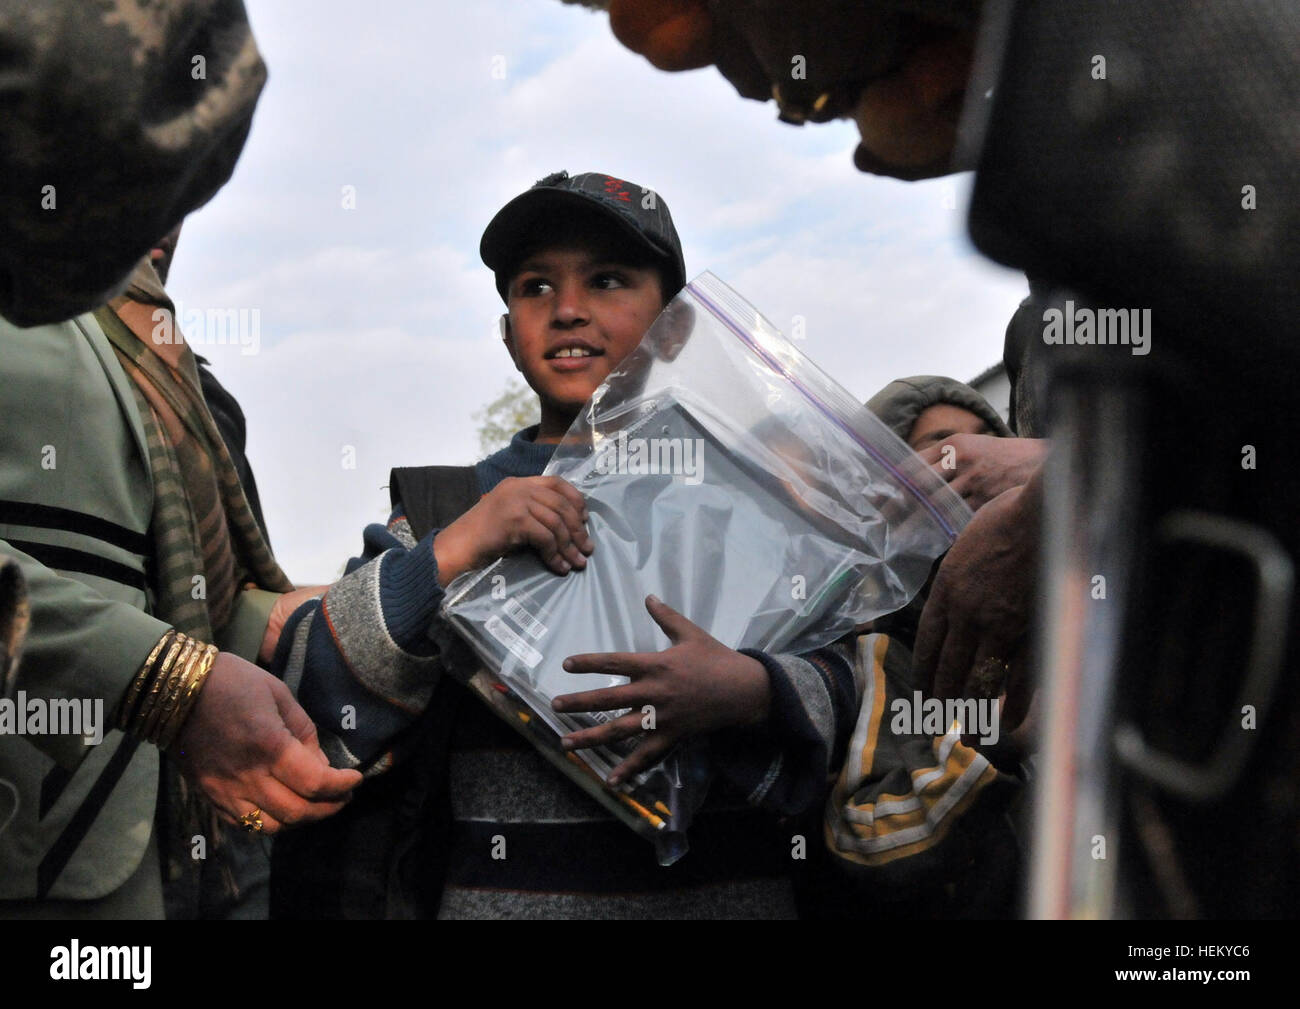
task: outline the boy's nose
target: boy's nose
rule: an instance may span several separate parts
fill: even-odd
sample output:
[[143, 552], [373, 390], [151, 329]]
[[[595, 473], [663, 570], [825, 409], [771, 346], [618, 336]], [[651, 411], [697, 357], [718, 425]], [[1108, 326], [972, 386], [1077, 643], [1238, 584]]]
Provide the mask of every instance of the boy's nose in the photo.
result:
[[554, 321], [566, 327], [583, 324], [589, 320], [589, 309], [586, 289], [581, 283], [561, 284], [557, 289], [553, 314]]

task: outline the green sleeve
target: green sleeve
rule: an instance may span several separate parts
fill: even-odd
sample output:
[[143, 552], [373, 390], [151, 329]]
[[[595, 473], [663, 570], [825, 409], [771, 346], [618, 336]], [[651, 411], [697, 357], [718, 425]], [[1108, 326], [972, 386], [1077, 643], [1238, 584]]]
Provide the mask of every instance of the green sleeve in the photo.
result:
[[[27, 638], [10, 692], [13, 697], [22, 690], [27, 698], [60, 699], [102, 699], [107, 724], [113, 725], [122, 696], [155, 644], [170, 626], [129, 603], [108, 599], [84, 583], [61, 575], [0, 540], [0, 551], [12, 557], [19, 565], [26, 580], [31, 617]], [[31, 743], [65, 767], [73, 770], [92, 748], [79, 736], [26, 736]]]
[[216, 643], [220, 649], [255, 663], [269, 622], [272, 609], [281, 594], [256, 588], [246, 588], [236, 595], [230, 619], [224, 628], [216, 634]]

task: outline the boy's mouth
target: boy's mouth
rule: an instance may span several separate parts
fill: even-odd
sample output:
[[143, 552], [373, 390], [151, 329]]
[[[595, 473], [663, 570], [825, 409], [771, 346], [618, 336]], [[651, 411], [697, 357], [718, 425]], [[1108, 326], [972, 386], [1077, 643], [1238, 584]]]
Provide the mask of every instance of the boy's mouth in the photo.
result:
[[552, 363], [552, 367], [565, 371], [579, 370], [587, 366], [592, 359], [604, 356], [604, 350], [581, 341], [571, 340], [560, 343], [546, 352], [544, 358]]

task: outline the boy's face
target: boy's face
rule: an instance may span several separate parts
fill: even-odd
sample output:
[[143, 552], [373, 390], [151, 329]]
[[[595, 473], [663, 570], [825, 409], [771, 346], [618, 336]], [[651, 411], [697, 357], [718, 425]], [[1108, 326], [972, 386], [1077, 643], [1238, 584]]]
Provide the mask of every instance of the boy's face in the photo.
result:
[[549, 423], [563, 422], [564, 429], [603, 380], [635, 348], [664, 306], [659, 272], [655, 268], [626, 266], [610, 250], [568, 244], [543, 249], [526, 257], [511, 277], [507, 291], [508, 323], [504, 339], [513, 361], [542, 401], [543, 435]]
[[984, 420], [969, 410], [947, 403], [939, 403], [926, 408], [918, 417], [907, 440], [910, 447], [918, 452], [955, 434], [963, 433], [976, 434], [992, 434], [992, 429]]

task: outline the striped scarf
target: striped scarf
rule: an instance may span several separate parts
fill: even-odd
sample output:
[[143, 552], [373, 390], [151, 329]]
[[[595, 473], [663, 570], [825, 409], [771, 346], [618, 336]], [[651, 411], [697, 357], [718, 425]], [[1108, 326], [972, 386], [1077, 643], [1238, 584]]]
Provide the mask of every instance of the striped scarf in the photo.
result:
[[[252, 512], [227, 449], [202, 395], [195, 356], [172, 318], [173, 307], [147, 261], [137, 269], [127, 293], [95, 313], [133, 386], [145, 430], [155, 488], [152, 528], [156, 568], [153, 580], [157, 615], [183, 632], [207, 641], [229, 621], [236, 593], [247, 581], [267, 590], [286, 592], [294, 587], [273, 558]], [[171, 342], [155, 342], [154, 332], [170, 334]]]
[[[125, 294], [94, 313], [131, 382], [143, 427], [154, 486], [152, 522], [154, 614], [180, 631], [209, 643], [229, 621], [237, 593], [247, 582], [271, 591], [288, 592], [294, 587], [274, 559], [248, 503], [230, 455], [203, 396], [195, 356], [174, 321], [174, 308], [147, 259], [136, 268]], [[227, 897], [239, 896], [232, 872], [219, 854], [224, 846], [218, 817], [200, 794], [192, 791], [172, 761], [163, 756], [161, 785], [167, 801], [160, 803], [159, 836], [168, 893], [168, 915], [196, 916], [200, 904], [199, 864], [189, 856], [190, 839], [198, 832], [210, 838], [210, 856], [219, 860]], [[162, 342], [154, 339], [155, 332], [171, 338]]]

